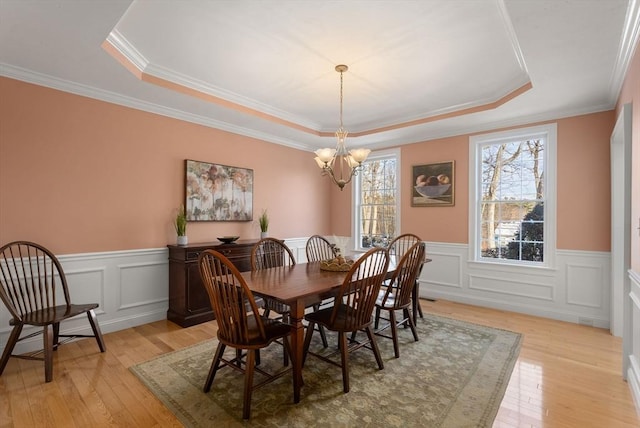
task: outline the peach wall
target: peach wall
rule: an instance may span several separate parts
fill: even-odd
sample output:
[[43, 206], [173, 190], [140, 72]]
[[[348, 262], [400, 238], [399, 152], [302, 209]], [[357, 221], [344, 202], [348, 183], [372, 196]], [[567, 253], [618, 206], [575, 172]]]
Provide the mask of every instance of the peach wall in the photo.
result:
[[557, 191], [557, 209], [558, 213], [557, 234], [557, 248], [564, 249], [603, 251], [610, 251], [611, 206], [610, 157], [610, 138], [615, 122], [615, 115], [613, 111], [575, 117], [558, 120], [557, 171], [558, 186]]
[[631, 241], [631, 267], [635, 272], [640, 272], [640, 230], [636, 229], [640, 226], [640, 50], [636, 45], [636, 50], [629, 67], [618, 100], [616, 111], [616, 115], [620, 114], [623, 104], [632, 103], [632, 179], [631, 224], [632, 228]]
[[[408, 145], [401, 148], [402, 166], [401, 164], [402, 206], [401, 228], [403, 233], [414, 233], [428, 241], [455, 243], [467, 243], [468, 236], [468, 136], [458, 136], [448, 138], [433, 140], [421, 143]], [[454, 206], [446, 207], [411, 207], [412, 190], [414, 185], [412, 167], [418, 165], [445, 161], [454, 161], [455, 175]]]
[[[614, 111], [609, 111], [553, 121], [558, 125], [558, 201], [557, 248], [591, 251], [610, 251], [610, 165], [609, 140], [615, 121]], [[427, 241], [468, 244], [468, 206], [469, 134], [401, 146], [402, 165], [401, 170], [402, 196], [401, 233], [416, 233]], [[455, 160], [455, 205], [451, 207], [411, 207], [412, 165]], [[351, 234], [349, 219], [351, 206], [345, 202], [345, 196], [332, 192], [332, 227], [339, 234]]]
[[[321, 234], [351, 235], [351, 185], [341, 192], [314, 168], [312, 154], [198, 125], [0, 77], [0, 191], [0, 243], [16, 239], [29, 239], [41, 242], [59, 253], [73, 253], [159, 247], [175, 241], [171, 221], [175, 208], [183, 201], [183, 159], [193, 159], [250, 168], [255, 173], [254, 216], [266, 207], [272, 216], [270, 235], [287, 238]], [[610, 222], [609, 191], [609, 139], [615, 119], [613, 111], [558, 120], [558, 247], [564, 249], [608, 251]], [[402, 146], [402, 232], [415, 232], [428, 241], [459, 243], [468, 242], [468, 134]], [[419, 208], [410, 206], [411, 165], [448, 160], [456, 160], [456, 202], [454, 207]], [[188, 233], [191, 242], [209, 241], [220, 235], [238, 234], [244, 237], [257, 237], [259, 232], [255, 222], [189, 222]], [[628, 79], [622, 94], [637, 94], [637, 80]], [[636, 129], [640, 109], [636, 109], [633, 116]], [[638, 133], [634, 133], [634, 147], [638, 147]], [[594, 180], [594, 171], [605, 180]], [[637, 158], [634, 173], [638, 177]], [[633, 67], [638, 68], [637, 54]]]
[[[267, 207], [271, 218], [270, 235], [285, 238], [330, 233], [329, 187], [320, 175], [310, 152], [305, 152], [202, 126], [6, 78], [0, 78], [0, 244], [19, 239], [36, 240], [60, 254], [162, 247], [175, 241], [172, 220], [175, 210], [183, 202], [184, 158], [254, 169], [254, 219]], [[237, 234], [246, 239], [260, 236], [256, 222], [190, 222], [187, 230], [190, 242], [214, 241], [216, 236]]]

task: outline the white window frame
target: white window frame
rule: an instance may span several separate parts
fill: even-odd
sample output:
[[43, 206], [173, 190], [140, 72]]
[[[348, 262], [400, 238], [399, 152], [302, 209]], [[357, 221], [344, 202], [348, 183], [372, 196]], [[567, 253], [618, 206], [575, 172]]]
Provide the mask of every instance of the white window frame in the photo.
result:
[[[401, 204], [401, 190], [402, 186], [401, 167], [401, 151], [398, 147], [394, 149], [381, 150], [373, 152], [368, 156], [367, 161], [373, 161], [385, 158], [390, 158], [395, 157], [396, 161], [396, 181], [397, 185], [396, 192], [396, 216], [395, 220], [396, 226], [396, 231], [400, 232]], [[362, 239], [360, 233], [361, 213], [360, 204], [361, 184], [361, 176], [359, 175], [352, 180], [354, 181], [352, 199], [352, 226], [353, 248], [357, 251], [365, 251], [369, 249], [361, 246]]]
[[[556, 265], [556, 242], [557, 220], [556, 202], [557, 188], [557, 123], [548, 124], [487, 134], [476, 135], [469, 138], [469, 262], [490, 265], [498, 265], [506, 267], [522, 268], [524, 267], [553, 269]], [[482, 169], [482, 158], [481, 153], [483, 145], [503, 143], [534, 138], [540, 136], [545, 137], [544, 162], [545, 167], [544, 174], [544, 261], [540, 263], [527, 261], [482, 258], [481, 254], [479, 230], [481, 219], [480, 201], [482, 193], [480, 173]]]

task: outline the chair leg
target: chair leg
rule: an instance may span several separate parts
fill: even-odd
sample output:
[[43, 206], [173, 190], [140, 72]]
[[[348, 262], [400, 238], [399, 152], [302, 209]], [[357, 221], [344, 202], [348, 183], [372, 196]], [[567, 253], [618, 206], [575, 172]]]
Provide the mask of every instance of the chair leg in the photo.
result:
[[53, 324], [53, 351], [56, 351], [58, 347], [59, 343], [59, 336], [60, 324], [59, 322]]
[[415, 324], [413, 321], [413, 319], [410, 314], [408, 308], [407, 308], [405, 309], [404, 310], [404, 318], [408, 321], [415, 341], [419, 340]]
[[[101, 352], [106, 352], [106, 347], [94, 310], [87, 311], [88, 318], [98, 345]], [[57, 345], [57, 339], [56, 342]]]
[[423, 312], [421, 307], [419, 303], [419, 283], [420, 282], [416, 281], [416, 298], [417, 306], [420, 318], [424, 318]]
[[318, 324], [317, 326], [320, 334], [322, 343], [324, 348], [326, 348], [328, 347], [328, 343], [325, 330], [323, 326]]
[[344, 393], [348, 393], [350, 389], [349, 380], [349, 353], [347, 339], [345, 332], [340, 331], [339, 334], [339, 345], [341, 353], [342, 372], [343, 382], [343, 389]]
[[2, 374], [6, 366], [16, 344], [17, 343], [24, 325], [20, 323], [14, 326], [11, 332], [0, 360], [0, 375]]
[[392, 335], [392, 336], [394, 351], [395, 358], [399, 358], [399, 350], [398, 339], [397, 322], [395, 312], [396, 311], [392, 309], [390, 310], [389, 311], [389, 317]]
[[45, 375], [45, 382], [51, 382], [53, 378], [53, 357], [54, 335], [54, 327], [50, 324], [43, 326], [43, 347], [44, 353]]
[[[324, 348], [328, 348], [328, 343], [325, 330], [323, 326], [319, 324], [317, 326], [319, 332], [321, 336], [322, 343]], [[316, 304], [312, 306], [313, 309], [316, 313], [320, 308], [320, 304]]]
[[[283, 338], [283, 364], [286, 368], [289, 364], [289, 354], [286, 350], [286, 344], [285, 346], [286, 338]], [[286, 313], [282, 315], [282, 320], [283, 322], [288, 324], [290, 321], [290, 314]]]
[[418, 314], [420, 318], [424, 318], [423, 312], [421, 307], [419, 303], [419, 283], [416, 279], [412, 292], [412, 304], [413, 312], [412, 317], [413, 315], [414, 324], [418, 324], [417, 323]]
[[244, 397], [243, 402], [243, 419], [248, 420], [250, 417], [250, 413], [251, 399], [253, 387], [253, 379], [255, 363], [255, 349], [249, 349], [248, 351], [246, 367], [245, 374]]
[[376, 305], [375, 311], [375, 315], [374, 328], [376, 331], [379, 327], [379, 323], [381, 312], [381, 308], [377, 306]]
[[203, 390], [206, 393], [210, 391], [211, 387], [217, 371], [219, 367], [222, 356], [226, 347], [227, 346], [221, 343], [218, 343], [218, 345], [205, 383]]
[[374, 355], [378, 364], [378, 368], [381, 370], [384, 369], [384, 365], [373, 331], [370, 325], [368, 326], [367, 326], [365, 330], [371, 344], [371, 347], [374, 353]]
[[303, 358], [302, 365], [304, 366], [309, 349], [313, 333], [315, 329], [315, 323], [313, 322], [309, 322], [305, 336], [303, 348]]

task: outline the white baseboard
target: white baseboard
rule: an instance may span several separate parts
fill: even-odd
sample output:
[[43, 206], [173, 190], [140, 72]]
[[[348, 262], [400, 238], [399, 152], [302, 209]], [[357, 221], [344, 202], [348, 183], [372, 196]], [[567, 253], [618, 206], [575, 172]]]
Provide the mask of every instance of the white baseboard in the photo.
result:
[[629, 385], [636, 408], [638, 414], [640, 417], [640, 362], [636, 357], [631, 355], [629, 368], [627, 374], [627, 381]]

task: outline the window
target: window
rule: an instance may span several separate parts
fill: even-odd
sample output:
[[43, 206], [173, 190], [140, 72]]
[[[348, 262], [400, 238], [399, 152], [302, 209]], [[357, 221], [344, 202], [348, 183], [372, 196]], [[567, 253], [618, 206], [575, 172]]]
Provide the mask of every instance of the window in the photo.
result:
[[371, 154], [363, 164], [363, 168], [355, 179], [354, 194], [354, 233], [356, 249], [366, 249], [376, 246], [386, 246], [399, 230], [400, 206], [399, 172], [400, 162], [400, 151], [396, 149], [376, 152]]
[[489, 261], [519, 265], [552, 266], [555, 252], [555, 186], [556, 126], [555, 124], [471, 137], [470, 142], [470, 233], [471, 259], [477, 261]]

